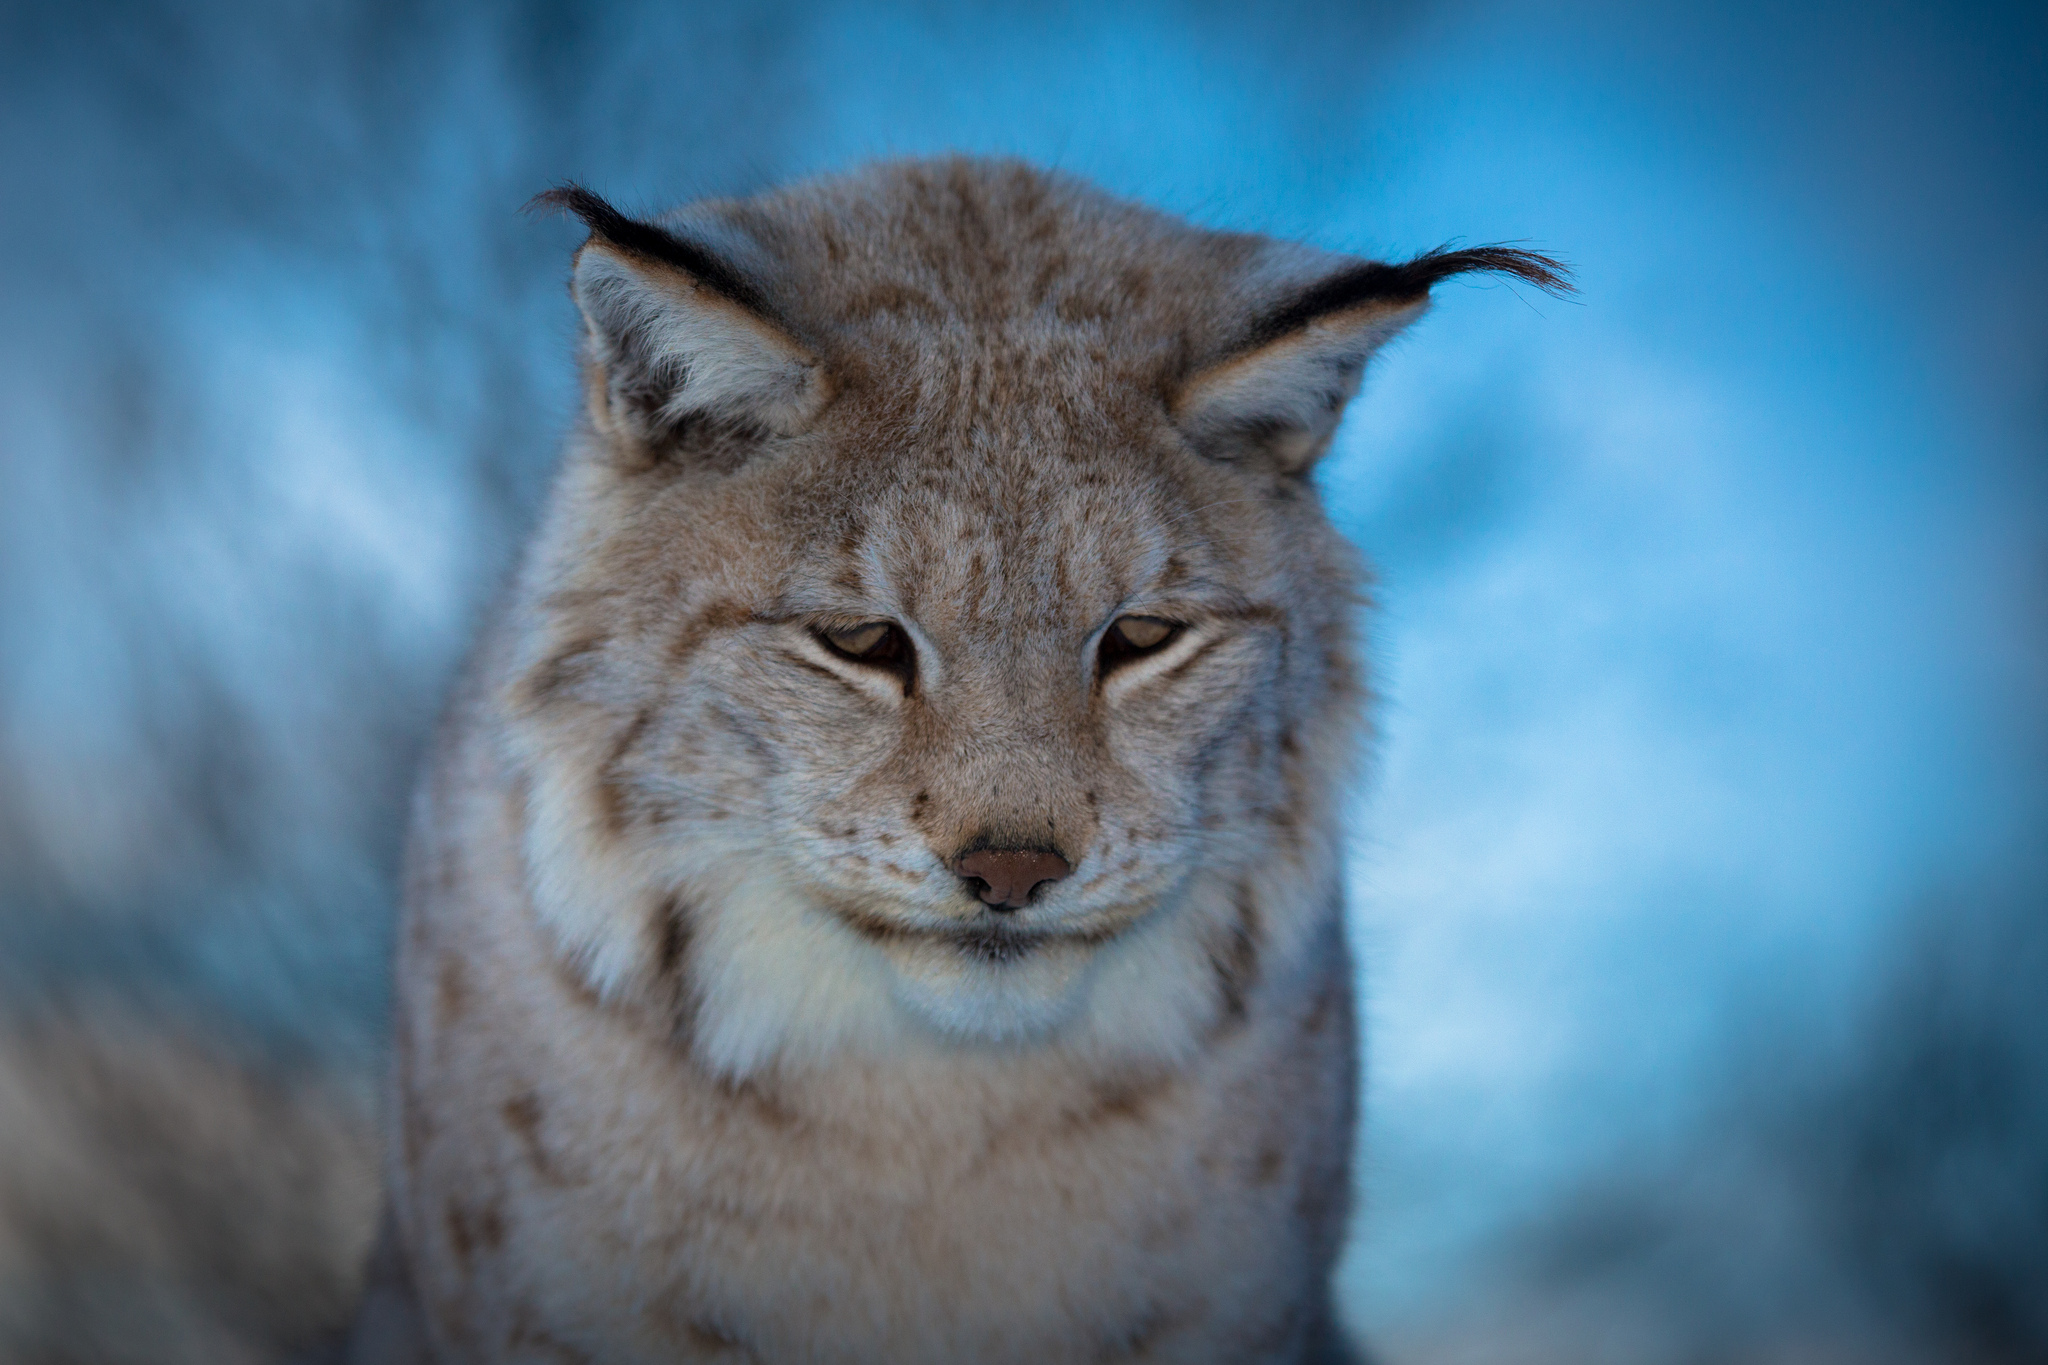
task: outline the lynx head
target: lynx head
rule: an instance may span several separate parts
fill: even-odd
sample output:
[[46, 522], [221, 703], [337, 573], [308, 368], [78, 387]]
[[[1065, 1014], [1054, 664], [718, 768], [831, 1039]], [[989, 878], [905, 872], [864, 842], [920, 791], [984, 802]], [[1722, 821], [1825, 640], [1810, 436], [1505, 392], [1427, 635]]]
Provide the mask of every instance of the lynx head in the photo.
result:
[[630, 219], [580, 188], [543, 196], [589, 226], [571, 286], [586, 325], [587, 421], [571, 449], [521, 589], [503, 698], [534, 905], [575, 969], [602, 994], [661, 1002], [705, 1061], [735, 1075], [852, 1046], [1056, 1046], [1163, 1058], [1231, 1021], [1330, 916], [1338, 877], [1332, 823], [1363, 694], [1351, 642], [1362, 569], [1323, 515], [1309, 475], [1375, 349], [1424, 310], [1431, 284], [1457, 272], [1489, 270], [1560, 288], [1551, 261], [1503, 248], [1439, 252], [1393, 266], [1255, 237], [1200, 230], [1016, 163], [953, 160], [892, 165], [747, 201], [704, 203], [651, 222]]

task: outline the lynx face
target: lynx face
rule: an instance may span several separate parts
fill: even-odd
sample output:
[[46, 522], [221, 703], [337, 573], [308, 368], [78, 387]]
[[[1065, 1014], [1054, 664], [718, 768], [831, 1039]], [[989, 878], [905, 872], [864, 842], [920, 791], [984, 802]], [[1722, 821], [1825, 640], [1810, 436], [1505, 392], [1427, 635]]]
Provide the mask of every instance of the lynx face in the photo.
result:
[[735, 1075], [851, 1047], [1033, 1043], [1164, 1058], [1238, 1011], [1262, 950], [1293, 932], [1268, 883], [1332, 878], [1329, 820], [1359, 701], [1348, 626], [1361, 573], [1305, 480], [1373, 348], [1423, 308], [1430, 281], [1459, 269], [1541, 270], [1513, 252], [1456, 253], [1391, 268], [1184, 226], [1020, 167], [940, 162], [693, 212], [662, 227], [631, 221], [579, 190], [558, 196], [593, 228], [574, 281], [588, 327], [589, 428], [571, 458], [521, 594], [525, 615], [508, 702], [528, 879], [541, 915], [592, 987], [670, 1008], [703, 1059]]

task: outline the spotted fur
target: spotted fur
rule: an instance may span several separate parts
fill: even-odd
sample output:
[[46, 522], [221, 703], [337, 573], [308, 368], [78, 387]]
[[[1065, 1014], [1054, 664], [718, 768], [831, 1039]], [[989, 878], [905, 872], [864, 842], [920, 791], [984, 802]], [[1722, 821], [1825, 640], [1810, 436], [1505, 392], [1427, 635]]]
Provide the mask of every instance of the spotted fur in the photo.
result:
[[[1458, 269], [1504, 270], [1544, 284], [1554, 263], [1501, 248], [1392, 268], [1253, 236], [1204, 231], [1015, 162], [908, 162], [637, 222], [575, 188], [547, 197], [589, 225], [572, 284], [586, 321], [587, 408], [515, 592], [470, 669], [419, 802], [399, 971], [391, 1279], [444, 1361], [1289, 1362], [1342, 1358], [1328, 1282], [1346, 1218], [1356, 1060], [1336, 821], [1365, 691], [1352, 643], [1363, 572], [1306, 478], [1373, 348], [1421, 311], [1430, 282]], [[992, 909], [952, 867], [980, 847], [1050, 849], [1072, 867], [1016, 911]], [[1176, 626], [1162, 644], [1106, 655], [1105, 631], [1132, 614]], [[886, 668], [833, 648], [870, 620], [901, 627]]]

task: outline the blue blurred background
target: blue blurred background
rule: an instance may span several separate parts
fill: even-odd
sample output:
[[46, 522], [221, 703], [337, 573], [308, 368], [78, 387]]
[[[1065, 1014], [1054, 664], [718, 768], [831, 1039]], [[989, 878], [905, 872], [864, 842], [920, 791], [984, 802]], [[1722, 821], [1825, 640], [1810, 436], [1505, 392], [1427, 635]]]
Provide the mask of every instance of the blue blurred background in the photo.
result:
[[[315, 1075], [361, 1095], [378, 1065], [399, 828], [411, 774], [448, 678], [531, 517], [573, 406], [567, 224], [518, 214], [530, 193], [570, 177], [642, 210], [893, 155], [952, 149], [1023, 154], [1197, 219], [1381, 256], [1505, 238], [1559, 251], [1580, 270], [1577, 304], [1505, 287], [1447, 286], [1431, 316], [1377, 363], [1322, 475], [1333, 514], [1379, 566], [1377, 762], [1359, 801], [1352, 887], [1369, 1037], [1360, 1221], [1342, 1276], [1347, 1313], [1384, 1361], [2048, 1361], [2048, 265], [2048, 10], [2038, 7], [1407, 3], [957, 8], [918, 4], [214, 3], [172, 7], [6, 6], [0, 38], [0, 980], [8, 1029], [28, 1040], [111, 1013], [218, 1039], [262, 1085]], [[0, 1339], [55, 1343], [8, 1359], [170, 1359], [169, 1349], [70, 1346], [50, 1299], [79, 1275], [150, 1280], [111, 1231], [82, 1254], [0, 1159]], [[69, 1063], [0, 1063], [0, 1135], [62, 1108]]]

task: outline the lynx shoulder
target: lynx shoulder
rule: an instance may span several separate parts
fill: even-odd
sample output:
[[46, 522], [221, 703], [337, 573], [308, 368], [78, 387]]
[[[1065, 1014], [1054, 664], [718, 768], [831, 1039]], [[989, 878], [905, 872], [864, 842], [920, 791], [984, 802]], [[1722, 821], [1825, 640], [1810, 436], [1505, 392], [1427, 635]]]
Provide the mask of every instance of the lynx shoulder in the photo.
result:
[[1336, 822], [1365, 692], [1352, 633], [1362, 571], [1307, 478], [1375, 348], [1421, 312], [1436, 280], [1484, 270], [1563, 287], [1545, 258], [1494, 247], [1386, 264], [1186, 224], [1022, 164], [959, 159], [905, 163], [636, 221], [580, 188], [545, 196], [589, 226], [571, 284], [585, 323], [586, 408], [512, 598], [476, 656], [416, 808], [399, 964], [391, 1235], [379, 1322], [415, 1322], [443, 1361], [1290, 1362], [1343, 1358], [1328, 1283], [1345, 1225], [1357, 1073]]

